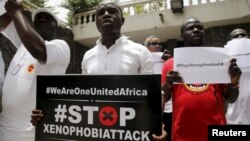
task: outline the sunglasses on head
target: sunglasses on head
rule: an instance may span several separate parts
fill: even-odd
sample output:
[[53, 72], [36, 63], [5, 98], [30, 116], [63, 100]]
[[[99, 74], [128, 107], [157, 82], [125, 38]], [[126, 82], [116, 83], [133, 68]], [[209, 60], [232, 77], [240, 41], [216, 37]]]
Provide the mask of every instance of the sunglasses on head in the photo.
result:
[[159, 45], [160, 47], [160, 43], [158, 42], [151, 42], [147, 44], [150, 45], [154, 46]]

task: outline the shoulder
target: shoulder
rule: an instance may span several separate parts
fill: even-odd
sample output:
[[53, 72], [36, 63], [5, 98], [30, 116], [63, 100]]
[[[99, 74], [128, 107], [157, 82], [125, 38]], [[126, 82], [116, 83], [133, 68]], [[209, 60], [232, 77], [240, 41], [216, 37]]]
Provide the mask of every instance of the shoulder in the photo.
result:
[[144, 55], [150, 54], [151, 56], [151, 53], [146, 47], [141, 44], [135, 42], [128, 39], [127, 39], [125, 44], [125, 48], [128, 50], [132, 51], [133, 52], [137, 52], [144, 53]]
[[173, 57], [169, 59], [164, 63], [167, 64], [173, 64], [174, 62], [174, 61]]
[[45, 41], [45, 45], [48, 49], [49, 46], [49, 48], [53, 48], [62, 50], [66, 50], [70, 51], [70, 48], [67, 42], [63, 40], [59, 39], [55, 39], [50, 41]]
[[97, 54], [98, 46], [97, 45], [95, 46], [92, 48], [91, 48], [85, 52], [83, 56], [83, 61], [82, 59], [83, 62], [90, 59], [91, 58], [95, 57]]
[[47, 44], [53, 44], [58, 45], [69, 46], [67, 42], [63, 40], [59, 39], [53, 39], [55, 40], [47, 41]]
[[166, 61], [165, 60], [164, 66], [169, 65], [173, 65], [174, 61], [173, 57], [171, 58]]
[[174, 62], [173, 58], [171, 58], [166, 61], [165, 62], [163, 66], [163, 69], [173, 69], [173, 66]]
[[134, 47], [135, 47], [139, 49], [148, 49], [146, 47], [141, 44], [140, 44], [128, 39], [126, 39], [127, 44], [132, 45]]

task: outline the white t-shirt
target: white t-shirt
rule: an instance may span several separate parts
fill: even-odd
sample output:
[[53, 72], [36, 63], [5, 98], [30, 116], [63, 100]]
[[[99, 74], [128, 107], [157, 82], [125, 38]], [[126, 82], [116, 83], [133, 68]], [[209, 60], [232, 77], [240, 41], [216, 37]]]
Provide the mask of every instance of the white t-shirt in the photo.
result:
[[243, 72], [240, 79], [239, 86], [239, 96], [235, 102], [228, 105], [227, 114], [226, 112], [226, 117], [228, 124], [245, 124], [249, 125], [250, 123], [250, 87], [249, 88], [250, 80], [250, 73], [248, 72]]
[[[61, 40], [53, 40], [51, 41], [46, 41], [45, 44], [47, 52], [47, 62], [43, 65], [38, 62], [26, 49], [23, 45], [20, 46], [11, 62], [6, 75], [3, 88], [3, 94], [2, 98], [3, 102], [3, 107], [2, 111], [0, 115], [0, 141], [34, 141], [34, 128], [30, 122], [32, 109], [34, 109], [36, 104], [36, 75], [56, 75], [65, 74], [66, 69], [70, 61], [70, 49], [68, 45], [65, 41]], [[8, 37], [12, 37], [9, 34]]]
[[86, 52], [83, 58], [82, 63], [82, 74], [153, 74], [154, 72], [154, 61], [152, 55], [148, 49], [141, 45], [137, 43], [132, 42], [132, 41], [127, 39], [127, 37], [123, 36], [120, 37], [120, 38], [116, 40], [115, 44], [113, 45], [108, 49], [103, 45], [101, 43], [101, 39], [97, 39], [97, 45], [93, 48]]
[[165, 61], [162, 59], [161, 58], [163, 54], [163, 52], [152, 52], [152, 55], [155, 63], [154, 70], [156, 74], [161, 74], [162, 72], [162, 68]]

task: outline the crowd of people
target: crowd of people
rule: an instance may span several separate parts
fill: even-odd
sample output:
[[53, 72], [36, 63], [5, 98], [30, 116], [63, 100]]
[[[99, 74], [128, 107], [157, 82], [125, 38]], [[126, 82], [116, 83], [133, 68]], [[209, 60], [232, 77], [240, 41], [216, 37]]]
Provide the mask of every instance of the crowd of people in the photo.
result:
[[[146, 38], [144, 44], [136, 43], [121, 33], [121, 29], [125, 21], [122, 10], [117, 3], [110, 1], [103, 1], [96, 7], [96, 26], [101, 36], [97, 41], [95, 46], [86, 52], [83, 57], [81, 66], [83, 75], [92, 74], [90, 75], [129, 74], [137, 75], [144, 74], [160, 74], [162, 82], [162, 102], [163, 120], [162, 135], [157, 135], [153, 134], [153, 140], [158, 141], [208, 141], [208, 125], [245, 124], [250, 124], [250, 110], [247, 108], [250, 102], [250, 92], [247, 85], [250, 77], [249, 73], [242, 72], [235, 58], [231, 59], [228, 69], [228, 74], [231, 82], [227, 84], [186, 84], [181, 75], [178, 71], [174, 70], [174, 56], [167, 50], [163, 50], [160, 39], [155, 36], [150, 36]], [[0, 16], [0, 25], [1, 33], [9, 39], [16, 47], [17, 51], [8, 68], [6, 75], [4, 75], [4, 64], [0, 53], [0, 92], [2, 96], [2, 107], [0, 115], [0, 141], [35, 141], [35, 127], [45, 116], [42, 110], [36, 108], [36, 75], [64, 75], [70, 60], [70, 49], [68, 45], [65, 41], [56, 38], [56, 34], [58, 23], [57, 17], [50, 11], [44, 8], [40, 8], [32, 13], [32, 18], [33, 26], [29, 24], [23, 13], [21, 4], [14, 0], [8, 0], [5, 5], [6, 13]], [[203, 47], [205, 32], [203, 24], [196, 17], [191, 17], [184, 21], [180, 30], [185, 47]], [[248, 38], [248, 33], [243, 29], [237, 28], [230, 33], [230, 40], [235, 40], [241, 38]]]

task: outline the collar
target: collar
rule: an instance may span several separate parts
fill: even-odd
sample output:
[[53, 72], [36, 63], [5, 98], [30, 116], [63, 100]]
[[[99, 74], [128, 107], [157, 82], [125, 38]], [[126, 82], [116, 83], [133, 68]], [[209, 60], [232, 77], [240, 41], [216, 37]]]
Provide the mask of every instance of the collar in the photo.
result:
[[[128, 37], [124, 35], [120, 36], [116, 41], [115, 44], [120, 44], [126, 42], [129, 37]], [[103, 46], [102, 41], [101, 43], [102, 39], [103, 38], [99, 38], [96, 42], [96, 45], [100, 45]]]

